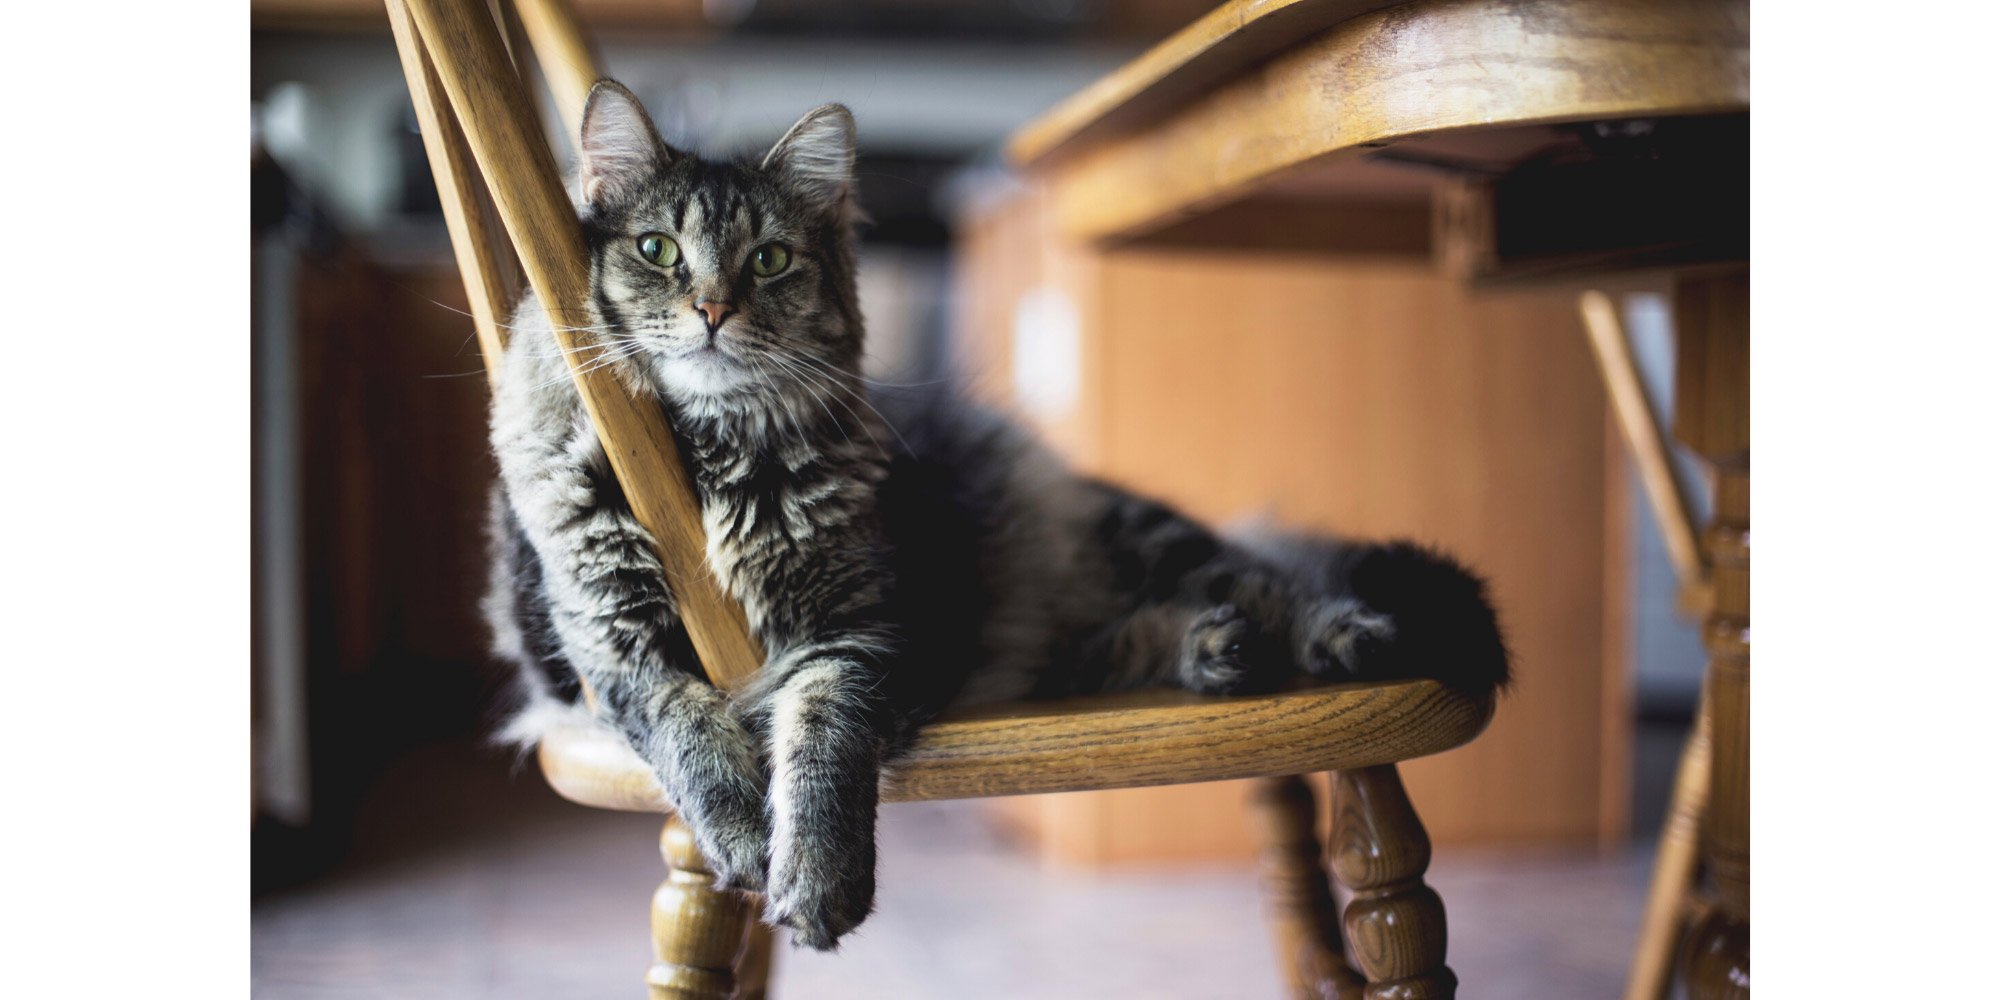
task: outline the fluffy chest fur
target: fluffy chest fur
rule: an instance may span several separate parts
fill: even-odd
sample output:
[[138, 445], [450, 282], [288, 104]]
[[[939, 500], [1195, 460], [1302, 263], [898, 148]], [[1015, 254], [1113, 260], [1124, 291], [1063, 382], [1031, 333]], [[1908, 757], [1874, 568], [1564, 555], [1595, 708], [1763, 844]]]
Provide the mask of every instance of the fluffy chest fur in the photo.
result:
[[886, 471], [886, 459], [867, 426], [848, 427], [823, 413], [813, 422], [779, 397], [765, 413], [731, 415], [728, 419], [676, 415], [675, 423], [702, 510], [709, 566], [728, 591], [742, 603], [752, 627], [773, 653], [804, 640], [828, 622], [853, 617], [881, 603], [886, 592], [885, 561], [875, 496]]

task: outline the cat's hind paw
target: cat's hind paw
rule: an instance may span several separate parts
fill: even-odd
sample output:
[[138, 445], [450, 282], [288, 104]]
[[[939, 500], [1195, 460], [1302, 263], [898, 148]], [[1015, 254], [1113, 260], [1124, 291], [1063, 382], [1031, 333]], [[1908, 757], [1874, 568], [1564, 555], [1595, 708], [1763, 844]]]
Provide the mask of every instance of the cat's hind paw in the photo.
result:
[[1397, 640], [1397, 624], [1390, 615], [1372, 608], [1353, 598], [1337, 598], [1319, 602], [1304, 614], [1300, 659], [1307, 672], [1321, 679], [1377, 676], [1387, 672], [1387, 661]]
[[1251, 619], [1232, 604], [1220, 604], [1203, 612], [1195, 618], [1184, 635], [1180, 655], [1179, 672], [1182, 685], [1192, 691], [1210, 694], [1227, 694], [1236, 692], [1244, 686], [1250, 674], [1249, 658], [1255, 636], [1255, 626]]
[[1369, 547], [1349, 571], [1346, 595], [1324, 601], [1302, 622], [1306, 627], [1301, 652], [1306, 668], [1317, 675], [1345, 675], [1359, 679], [1432, 678], [1466, 694], [1485, 698], [1506, 687], [1511, 677], [1511, 659], [1484, 581], [1448, 556], [1406, 541]]

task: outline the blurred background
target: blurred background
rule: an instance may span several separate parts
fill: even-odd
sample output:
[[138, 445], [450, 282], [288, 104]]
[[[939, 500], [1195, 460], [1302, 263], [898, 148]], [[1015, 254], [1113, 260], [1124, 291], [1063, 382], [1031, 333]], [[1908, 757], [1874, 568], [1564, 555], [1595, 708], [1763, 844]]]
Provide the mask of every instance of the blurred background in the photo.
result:
[[[1350, 535], [1407, 535], [1454, 551], [1490, 576], [1520, 663], [1520, 682], [1480, 741], [1401, 769], [1438, 850], [1431, 878], [1451, 909], [1452, 967], [1483, 996], [1604, 996], [1621, 984], [1674, 764], [1694, 710], [1703, 657], [1693, 626], [1676, 615], [1676, 579], [1619, 445], [1569, 292], [1469, 292], [1433, 269], [1422, 225], [1405, 245], [1193, 249], [1162, 239], [1087, 256], [1047, 244], [1042, 195], [1007, 171], [997, 150], [1011, 131], [1206, 11], [1186, 0], [576, 0], [608, 71], [643, 98], [671, 143], [717, 154], [764, 148], [809, 107], [841, 100], [861, 128], [862, 288], [875, 377], [893, 381], [958, 380], [1041, 428], [1075, 463], [1218, 521], [1257, 515]], [[646, 902], [660, 874], [654, 817], [600, 814], [556, 800], [532, 768], [485, 744], [501, 682], [476, 613], [484, 567], [486, 381], [383, 8], [373, 0], [253, 0], [251, 48], [255, 550], [253, 969], [259, 996], [589, 996], [635, 992], [647, 959]], [[1277, 997], [1257, 889], [1245, 788], [1226, 784], [885, 808], [881, 906], [840, 957], [781, 953], [773, 989], [779, 996]], [[1670, 399], [1672, 328], [1657, 288], [1622, 288], [1626, 323], [1654, 400]]]

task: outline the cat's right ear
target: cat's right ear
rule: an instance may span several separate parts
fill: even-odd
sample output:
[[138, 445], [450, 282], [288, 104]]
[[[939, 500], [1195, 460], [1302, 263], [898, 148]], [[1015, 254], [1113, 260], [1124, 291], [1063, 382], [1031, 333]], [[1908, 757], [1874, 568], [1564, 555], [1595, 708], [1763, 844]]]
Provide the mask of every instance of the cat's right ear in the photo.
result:
[[639, 101], [627, 88], [611, 80], [599, 80], [589, 93], [581, 120], [579, 182], [585, 200], [599, 205], [633, 195], [648, 177], [667, 166], [678, 154], [664, 143]]

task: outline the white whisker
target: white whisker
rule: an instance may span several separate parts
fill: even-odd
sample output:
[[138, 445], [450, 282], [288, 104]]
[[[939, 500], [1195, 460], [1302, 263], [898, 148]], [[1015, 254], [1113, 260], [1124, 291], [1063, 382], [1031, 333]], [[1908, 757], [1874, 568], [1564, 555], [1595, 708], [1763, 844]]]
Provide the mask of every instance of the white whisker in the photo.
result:
[[[903, 446], [907, 453], [914, 455], [914, 450], [900, 432], [874, 404], [867, 398], [866, 394], [840, 383], [837, 373], [826, 368], [823, 363], [797, 352], [792, 352], [791, 356], [793, 360], [814, 368], [836, 385], [845, 388], [871, 410], [882, 423], [897, 439]], [[854, 414], [857, 420], [861, 419], [858, 414]], [[855, 412], [849, 407], [849, 413]]]
[[786, 372], [817, 401], [835, 427], [841, 430], [844, 439], [851, 443], [851, 437], [847, 433], [846, 429], [834, 415], [822, 396], [804, 376], [804, 371], [789, 363], [778, 352], [765, 355]]
[[563, 374], [537, 385], [530, 387], [532, 392], [555, 386], [580, 376], [631, 357], [641, 352], [645, 347], [645, 343], [636, 343], [621, 350], [607, 350], [601, 355], [573, 368], [566, 366]]

